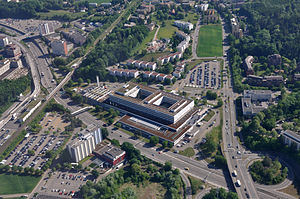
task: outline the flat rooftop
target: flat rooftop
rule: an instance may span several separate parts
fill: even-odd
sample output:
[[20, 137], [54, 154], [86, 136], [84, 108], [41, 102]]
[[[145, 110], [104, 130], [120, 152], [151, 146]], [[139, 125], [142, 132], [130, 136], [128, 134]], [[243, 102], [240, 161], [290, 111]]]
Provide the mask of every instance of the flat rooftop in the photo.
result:
[[174, 142], [184, 134], [192, 127], [191, 125], [187, 125], [183, 127], [180, 131], [171, 131], [159, 126], [149, 123], [146, 121], [139, 118], [134, 117], [127, 115], [125, 115], [118, 121], [133, 128], [138, 129], [147, 133], [154, 136], [157, 136], [165, 140], [172, 142]]
[[110, 95], [139, 105], [148, 108], [173, 116], [175, 115], [192, 102], [194, 100], [187, 99], [181, 96], [166, 92], [146, 86], [138, 84], [132, 83], [130, 82], [119, 89], [115, 92]]

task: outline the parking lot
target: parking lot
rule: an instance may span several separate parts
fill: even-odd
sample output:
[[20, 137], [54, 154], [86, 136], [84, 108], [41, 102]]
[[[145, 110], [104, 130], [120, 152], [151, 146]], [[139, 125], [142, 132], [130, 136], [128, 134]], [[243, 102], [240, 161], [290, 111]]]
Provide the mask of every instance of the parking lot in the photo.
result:
[[42, 20], [26, 19], [14, 19], [9, 18], [5, 19], [1, 19], [0, 22], [6, 25], [8, 25], [23, 32], [28, 33], [32, 33], [35, 35], [39, 34], [39, 24], [47, 23], [52, 22], [53, 26], [54, 24], [54, 29], [56, 29], [60, 27], [61, 25], [61, 23], [57, 21]]
[[44, 195], [53, 196], [59, 198], [68, 198], [77, 197], [80, 187], [85, 184], [87, 180], [94, 180], [93, 176], [90, 173], [86, 172], [78, 172], [74, 173], [70, 172], [60, 172], [56, 171], [50, 178], [46, 177], [40, 185], [39, 189], [39, 195]]
[[62, 132], [66, 129], [64, 128], [69, 125], [69, 123], [65, 123], [62, 118], [58, 114], [54, 113], [46, 113], [45, 117], [41, 120], [40, 124], [42, 127], [42, 132], [48, 131], [52, 133], [53, 132]]
[[210, 61], [212, 62], [205, 62], [198, 65], [187, 77], [185, 85], [189, 87], [201, 88], [216, 89], [221, 88], [221, 80], [220, 67], [219, 62], [215, 61]]
[[[56, 151], [61, 145], [66, 137], [62, 135], [37, 134], [31, 134], [27, 137], [26, 135], [25, 137], [21, 142], [9, 155], [5, 160], [6, 160], [5, 164], [12, 165], [20, 166], [24, 168], [27, 167], [32, 167], [35, 169], [41, 169], [41, 168], [48, 160], [49, 159], [45, 157], [46, 152], [50, 150]], [[29, 150], [34, 151], [34, 154], [29, 154]]]

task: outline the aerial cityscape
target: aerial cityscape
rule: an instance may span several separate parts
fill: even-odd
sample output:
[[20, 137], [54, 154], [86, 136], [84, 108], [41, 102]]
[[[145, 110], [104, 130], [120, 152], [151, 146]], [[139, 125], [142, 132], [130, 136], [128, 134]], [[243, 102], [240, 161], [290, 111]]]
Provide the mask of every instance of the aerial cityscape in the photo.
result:
[[62, 198], [95, 199], [295, 199], [300, 199], [300, 2], [296, 0], [68, 0], [0, 0], [0, 198], [20, 199], [25, 198], [49, 199]]

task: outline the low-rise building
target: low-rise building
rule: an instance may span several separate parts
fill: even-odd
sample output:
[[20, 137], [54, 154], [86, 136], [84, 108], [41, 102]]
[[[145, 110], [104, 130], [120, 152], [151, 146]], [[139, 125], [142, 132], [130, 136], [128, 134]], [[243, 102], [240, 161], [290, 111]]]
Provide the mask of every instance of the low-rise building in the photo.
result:
[[53, 24], [50, 22], [51, 23], [47, 23], [39, 24], [39, 27], [40, 35], [43, 36], [51, 34], [55, 32]]
[[174, 20], [174, 25], [178, 27], [179, 28], [183, 29], [192, 30], [194, 26], [193, 25], [192, 23], [183, 21], [176, 20], [175, 22]]
[[254, 59], [254, 57], [252, 56], [247, 56], [244, 61], [245, 71], [245, 72], [247, 76], [249, 75], [253, 75], [254, 73], [253, 67], [252, 66]]
[[283, 77], [279, 75], [273, 76], [267, 76], [261, 77], [253, 75], [248, 75], [247, 79], [247, 83], [250, 85], [255, 86], [262, 86], [266, 87], [279, 86], [284, 83], [284, 81]]
[[289, 147], [294, 146], [298, 151], [300, 148], [300, 135], [297, 133], [293, 131], [287, 130], [285, 130], [281, 135], [283, 138], [284, 143], [288, 145]]
[[14, 57], [16, 58], [20, 57], [22, 53], [20, 47], [15, 44], [8, 44], [10, 45], [6, 45], [5, 49], [6, 55], [10, 57]]
[[9, 42], [8, 37], [4, 36], [0, 36], [0, 47], [4, 47], [9, 44]]
[[54, 55], [61, 55], [66, 56], [68, 53], [67, 42], [62, 40], [55, 40], [51, 42], [51, 47]]
[[272, 91], [268, 90], [244, 90], [244, 91], [242, 99], [242, 108], [243, 114], [244, 116], [248, 116], [250, 117], [255, 115], [259, 112], [264, 110], [268, 108], [269, 103], [273, 102], [272, 101]]
[[111, 145], [107, 145], [99, 151], [94, 151], [94, 152], [96, 155], [97, 156], [114, 167], [120, 164], [124, 161], [126, 153], [122, 149], [115, 147]]
[[3, 59], [5, 60], [0, 60], [0, 77], [2, 75], [10, 69], [10, 60], [8, 59]]
[[277, 54], [272, 54], [274, 55], [269, 55], [268, 58], [269, 65], [272, 65], [277, 66], [282, 64], [282, 60], [281, 55]]
[[176, 70], [173, 72], [173, 76], [177, 78], [180, 78], [181, 76], [181, 72]]
[[243, 33], [242, 29], [241, 29], [239, 24], [238, 23], [236, 18], [234, 17], [235, 18], [231, 18], [231, 24], [232, 34], [237, 38], [241, 38], [243, 37]]
[[80, 132], [79, 133], [78, 137], [72, 141], [67, 145], [67, 148], [71, 157], [73, 161], [78, 162], [91, 154], [92, 154], [93, 150], [95, 149], [96, 145], [102, 142], [102, 137], [101, 130], [100, 128], [96, 128], [92, 126]]

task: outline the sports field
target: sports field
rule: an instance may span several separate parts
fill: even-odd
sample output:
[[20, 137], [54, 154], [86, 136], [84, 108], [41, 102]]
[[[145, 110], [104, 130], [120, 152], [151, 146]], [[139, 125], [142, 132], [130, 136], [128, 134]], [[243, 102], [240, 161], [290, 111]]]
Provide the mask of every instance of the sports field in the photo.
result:
[[25, 176], [16, 175], [10, 174], [0, 174], [0, 195], [12, 194], [21, 193], [30, 193], [39, 181], [41, 177]]
[[207, 25], [200, 27], [198, 42], [197, 51], [197, 55], [200, 57], [210, 57], [221, 56], [223, 55], [222, 38], [222, 29], [221, 25]]

